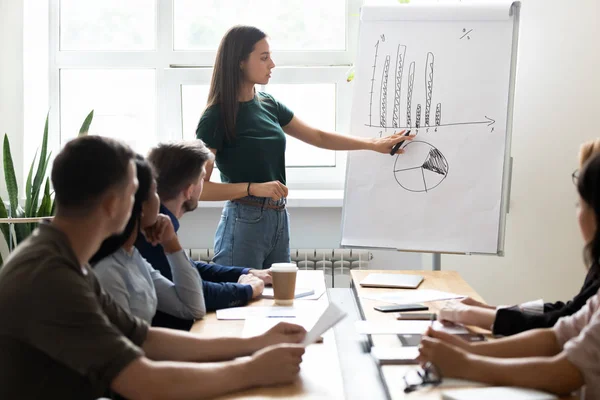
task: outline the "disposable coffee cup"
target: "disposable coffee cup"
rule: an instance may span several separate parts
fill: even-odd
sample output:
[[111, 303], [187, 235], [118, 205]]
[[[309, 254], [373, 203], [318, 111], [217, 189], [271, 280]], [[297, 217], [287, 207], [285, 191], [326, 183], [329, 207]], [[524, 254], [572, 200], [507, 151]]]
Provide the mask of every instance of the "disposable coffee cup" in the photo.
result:
[[272, 276], [272, 282], [274, 294], [274, 305], [288, 306], [293, 304], [295, 295], [296, 279], [298, 269], [294, 263], [273, 263], [270, 269]]

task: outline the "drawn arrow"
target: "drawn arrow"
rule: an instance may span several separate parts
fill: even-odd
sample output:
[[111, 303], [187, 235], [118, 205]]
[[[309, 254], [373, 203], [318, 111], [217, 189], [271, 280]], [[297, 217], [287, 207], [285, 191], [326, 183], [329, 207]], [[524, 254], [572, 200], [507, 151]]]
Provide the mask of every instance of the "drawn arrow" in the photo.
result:
[[[495, 124], [496, 120], [487, 116], [484, 116], [486, 120], [484, 121], [465, 122], [449, 123], [441, 124], [427, 127], [415, 128], [418, 129], [435, 128], [440, 127], [451, 126], [470, 125], [474, 125], [485, 124], [488, 126]], [[365, 126], [372, 127], [380, 128], [401, 129], [413, 129], [416, 127], [406, 126], [393, 127], [389, 126], [380, 126], [369, 124], [365, 124]]]

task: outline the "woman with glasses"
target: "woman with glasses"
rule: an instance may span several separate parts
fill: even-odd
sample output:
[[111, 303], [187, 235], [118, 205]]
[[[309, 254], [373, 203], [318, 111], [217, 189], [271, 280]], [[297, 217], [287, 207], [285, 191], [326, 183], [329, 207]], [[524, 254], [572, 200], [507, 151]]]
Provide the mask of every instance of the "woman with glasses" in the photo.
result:
[[[525, 387], [538, 389], [562, 395], [570, 393], [583, 387], [581, 398], [588, 400], [600, 398], [600, 292], [596, 292], [579, 311], [570, 316], [561, 318], [553, 328], [536, 329], [510, 337], [488, 342], [469, 343], [455, 336], [429, 329], [419, 345], [419, 362], [432, 364], [441, 376], [473, 380], [495, 385]], [[585, 248], [585, 260], [588, 267], [597, 266], [600, 261], [600, 157], [600, 153], [595, 153], [584, 165], [577, 180], [577, 189], [579, 194], [578, 211], [578, 220], [582, 237], [587, 244]]]
[[[485, 304], [469, 298], [459, 301], [449, 302], [440, 312], [438, 318], [441, 320], [475, 326], [490, 330], [496, 335], [508, 336], [532, 329], [553, 327], [560, 317], [572, 315], [583, 307], [588, 299], [600, 289], [600, 265], [594, 262], [590, 266], [582, 287], [579, 293], [571, 300], [565, 303], [560, 301], [553, 303], [545, 303], [541, 300], [521, 304], [508, 307], [498, 307]], [[579, 155], [580, 167], [594, 154], [600, 153], [600, 138], [586, 143], [581, 146]], [[579, 169], [572, 173], [573, 183], [578, 184]]]

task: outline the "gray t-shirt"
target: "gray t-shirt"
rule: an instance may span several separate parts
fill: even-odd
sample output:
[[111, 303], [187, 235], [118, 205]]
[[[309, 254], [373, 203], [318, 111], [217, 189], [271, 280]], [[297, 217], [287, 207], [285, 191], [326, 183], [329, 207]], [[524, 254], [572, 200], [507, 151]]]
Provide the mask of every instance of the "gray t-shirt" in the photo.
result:
[[178, 252], [166, 255], [172, 272], [173, 282], [166, 278], [149, 264], [134, 246], [132, 253], [128, 254], [123, 248], [104, 258], [94, 265], [93, 269], [104, 290], [122, 307], [133, 315], [150, 323], [155, 314], [157, 309], [165, 313], [184, 319], [200, 319], [205, 315], [206, 311], [202, 286], [202, 281], [197, 270], [182, 249]]
[[31, 236], [15, 249], [0, 272], [0, 399], [95, 399], [105, 394], [114, 378], [129, 364], [144, 354], [140, 347], [146, 338], [148, 330], [147, 323], [128, 314], [105, 293], [89, 267], [80, 265], [65, 235], [50, 223], [45, 223], [33, 232]]

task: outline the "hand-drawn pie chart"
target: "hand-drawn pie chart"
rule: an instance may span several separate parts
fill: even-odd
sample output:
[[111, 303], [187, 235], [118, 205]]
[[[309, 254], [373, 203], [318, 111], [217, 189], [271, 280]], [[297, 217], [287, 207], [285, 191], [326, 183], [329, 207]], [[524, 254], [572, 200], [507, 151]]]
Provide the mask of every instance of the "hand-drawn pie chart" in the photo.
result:
[[394, 166], [394, 176], [399, 185], [406, 190], [413, 192], [427, 192], [437, 187], [447, 176], [449, 170], [449, 166], [447, 161], [443, 154], [436, 148], [427, 142], [419, 141], [413, 141], [404, 146], [405, 153], [397, 156]]

